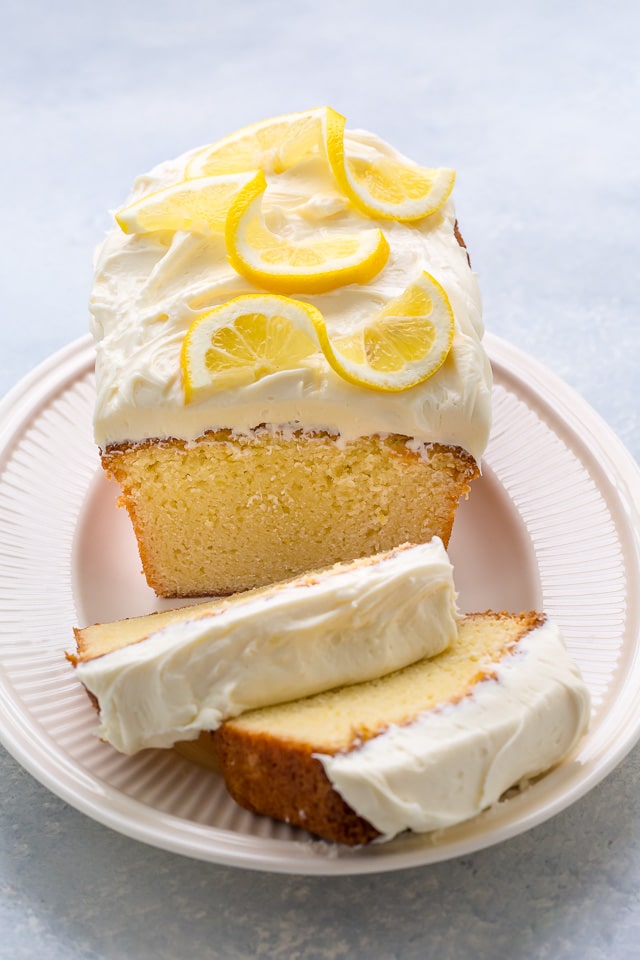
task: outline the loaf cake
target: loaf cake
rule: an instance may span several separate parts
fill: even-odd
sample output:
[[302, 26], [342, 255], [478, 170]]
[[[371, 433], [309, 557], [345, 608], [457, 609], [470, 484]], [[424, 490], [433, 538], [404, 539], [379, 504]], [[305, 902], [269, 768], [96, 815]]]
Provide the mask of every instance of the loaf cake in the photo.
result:
[[451, 564], [441, 542], [435, 539], [428, 544], [402, 547], [375, 557], [353, 561], [299, 579], [228, 598], [147, 616], [75, 630], [77, 652], [72, 658], [79, 678], [100, 710], [100, 736], [122, 752], [130, 754], [147, 747], [167, 747], [217, 727], [221, 721], [255, 707], [277, 703], [340, 686], [374, 678], [444, 650], [457, 634], [457, 616]]
[[587, 728], [590, 698], [577, 670], [568, 656], [557, 628], [538, 614], [483, 613], [464, 617], [457, 639], [441, 655], [421, 661], [378, 679], [252, 712], [223, 724], [212, 734], [214, 753], [231, 795], [245, 808], [302, 827], [322, 838], [353, 846], [391, 837], [407, 829], [420, 832], [443, 828], [474, 816], [498, 800], [507, 789], [552, 767], [569, 754]]
[[450, 197], [454, 171], [418, 167], [371, 133], [344, 130], [344, 119], [326, 107], [265, 122], [164, 163], [140, 178], [97, 253], [91, 311], [96, 347], [95, 435], [106, 473], [117, 481], [133, 525], [147, 582], [159, 595], [192, 597], [229, 594], [286, 579], [309, 570], [391, 549], [403, 542], [423, 543], [436, 534], [447, 544], [458, 503], [477, 474], [490, 427], [491, 370], [483, 347], [480, 297]]

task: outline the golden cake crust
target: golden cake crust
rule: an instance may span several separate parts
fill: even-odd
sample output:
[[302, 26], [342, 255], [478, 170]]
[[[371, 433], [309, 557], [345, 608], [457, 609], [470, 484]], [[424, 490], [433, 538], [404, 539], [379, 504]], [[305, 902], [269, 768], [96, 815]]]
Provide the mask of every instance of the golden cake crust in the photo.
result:
[[227, 788], [235, 801], [251, 812], [270, 816], [275, 819], [299, 826], [323, 838], [352, 846], [367, 843], [379, 836], [378, 831], [365, 820], [357, 815], [332, 787], [319, 760], [312, 756], [312, 745], [285, 744], [279, 739], [263, 733], [249, 737], [226, 723], [212, 735], [214, 757], [223, 774]]

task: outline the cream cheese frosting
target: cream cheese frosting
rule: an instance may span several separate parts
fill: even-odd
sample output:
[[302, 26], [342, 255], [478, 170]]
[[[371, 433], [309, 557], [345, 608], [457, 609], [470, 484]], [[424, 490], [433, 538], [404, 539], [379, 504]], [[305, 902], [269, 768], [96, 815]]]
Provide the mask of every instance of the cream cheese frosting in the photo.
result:
[[[195, 739], [202, 730], [214, 730], [223, 720], [253, 708], [283, 702], [344, 685], [375, 678], [444, 650], [457, 634], [458, 619], [451, 564], [441, 541], [436, 538], [428, 544], [401, 548], [376, 558], [340, 565], [325, 572], [221, 603], [219, 613], [202, 616], [194, 605], [194, 619], [170, 623], [144, 639], [76, 664], [77, 676], [99, 703], [101, 737], [126, 754], [148, 747], [167, 747], [180, 740]], [[147, 618], [153, 631], [153, 616]]]
[[[127, 235], [114, 226], [96, 253], [94, 286], [91, 298], [92, 329], [96, 342], [96, 379], [95, 436], [98, 446], [172, 437], [193, 441], [209, 430], [226, 429], [247, 434], [259, 425], [325, 430], [347, 441], [371, 434], [401, 434], [422, 443], [439, 442], [463, 447], [479, 462], [487, 441], [490, 426], [491, 370], [482, 343], [483, 327], [478, 283], [454, 234], [455, 212], [451, 199], [434, 215], [412, 223], [370, 219], [356, 210], [338, 188], [322, 158], [314, 157], [280, 174], [266, 171], [268, 186], [262, 206], [268, 227], [299, 240], [326, 230], [347, 231], [380, 226], [390, 246], [390, 256], [383, 270], [367, 284], [351, 284], [323, 294], [295, 297], [311, 302], [323, 312], [330, 337], [348, 332], [392, 298], [398, 296], [426, 269], [446, 289], [455, 317], [454, 343], [443, 366], [426, 382], [399, 393], [381, 393], [350, 384], [331, 369], [321, 353], [312, 355], [295, 368], [265, 376], [248, 386], [220, 391], [204, 401], [184, 404], [179, 354], [186, 331], [197, 316], [234, 297], [259, 290], [230, 267], [222, 237], [183, 232]], [[183, 180], [189, 160], [199, 151], [191, 151], [137, 179], [129, 201]], [[383, 154], [410, 163], [380, 139], [361, 130], [345, 133], [346, 150], [353, 156], [371, 157]]]
[[557, 626], [547, 621], [524, 637], [495, 668], [495, 678], [478, 683], [471, 694], [455, 704], [426, 713], [407, 726], [393, 726], [358, 749], [333, 756], [317, 754], [332, 785], [356, 813], [371, 823], [386, 840], [409, 828], [417, 833], [444, 828], [473, 817], [498, 800], [509, 787], [549, 769], [571, 751], [586, 731], [590, 710], [590, 696], [575, 664], [570, 659]]

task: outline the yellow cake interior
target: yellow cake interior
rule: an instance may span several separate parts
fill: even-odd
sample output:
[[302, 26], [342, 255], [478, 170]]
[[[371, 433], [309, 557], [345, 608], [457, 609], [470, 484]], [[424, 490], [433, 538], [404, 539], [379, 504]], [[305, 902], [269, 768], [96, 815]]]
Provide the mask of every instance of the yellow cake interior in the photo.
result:
[[407, 437], [366, 437], [345, 444], [326, 434], [257, 432], [233, 437], [228, 431], [217, 431], [191, 444], [178, 440], [112, 446], [102, 455], [106, 472], [118, 481], [137, 536], [141, 559], [149, 585], [162, 597], [225, 595], [286, 579], [309, 570], [385, 551], [405, 542], [424, 543], [437, 534], [447, 546], [459, 498], [465, 496], [479, 469], [471, 456], [459, 448], [432, 443], [421, 454], [407, 448]]

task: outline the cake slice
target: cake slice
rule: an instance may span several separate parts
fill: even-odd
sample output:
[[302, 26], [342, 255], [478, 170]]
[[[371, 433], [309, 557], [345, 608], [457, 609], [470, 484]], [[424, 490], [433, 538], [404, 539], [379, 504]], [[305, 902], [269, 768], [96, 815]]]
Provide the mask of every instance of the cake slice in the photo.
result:
[[381, 555], [345, 564], [269, 588], [162, 613], [75, 630], [77, 654], [72, 657], [78, 677], [100, 709], [100, 735], [125, 754], [148, 747], [169, 747], [177, 741], [195, 739], [201, 731], [215, 729], [223, 719], [260, 706], [282, 702], [339, 686], [372, 679], [443, 650], [457, 635], [457, 616], [451, 563], [440, 540], [427, 544], [401, 547]]
[[587, 729], [590, 697], [577, 669], [569, 657], [557, 628], [537, 613], [515, 615], [489, 612], [464, 617], [457, 639], [443, 653], [377, 679], [250, 713], [225, 723], [212, 735], [214, 753], [231, 795], [245, 808], [305, 828], [320, 837], [349, 845], [364, 844], [376, 838], [388, 839], [407, 829], [420, 832], [446, 827], [471, 817], [498, 800], [510, 786], [549, 769], [569, 753]]

